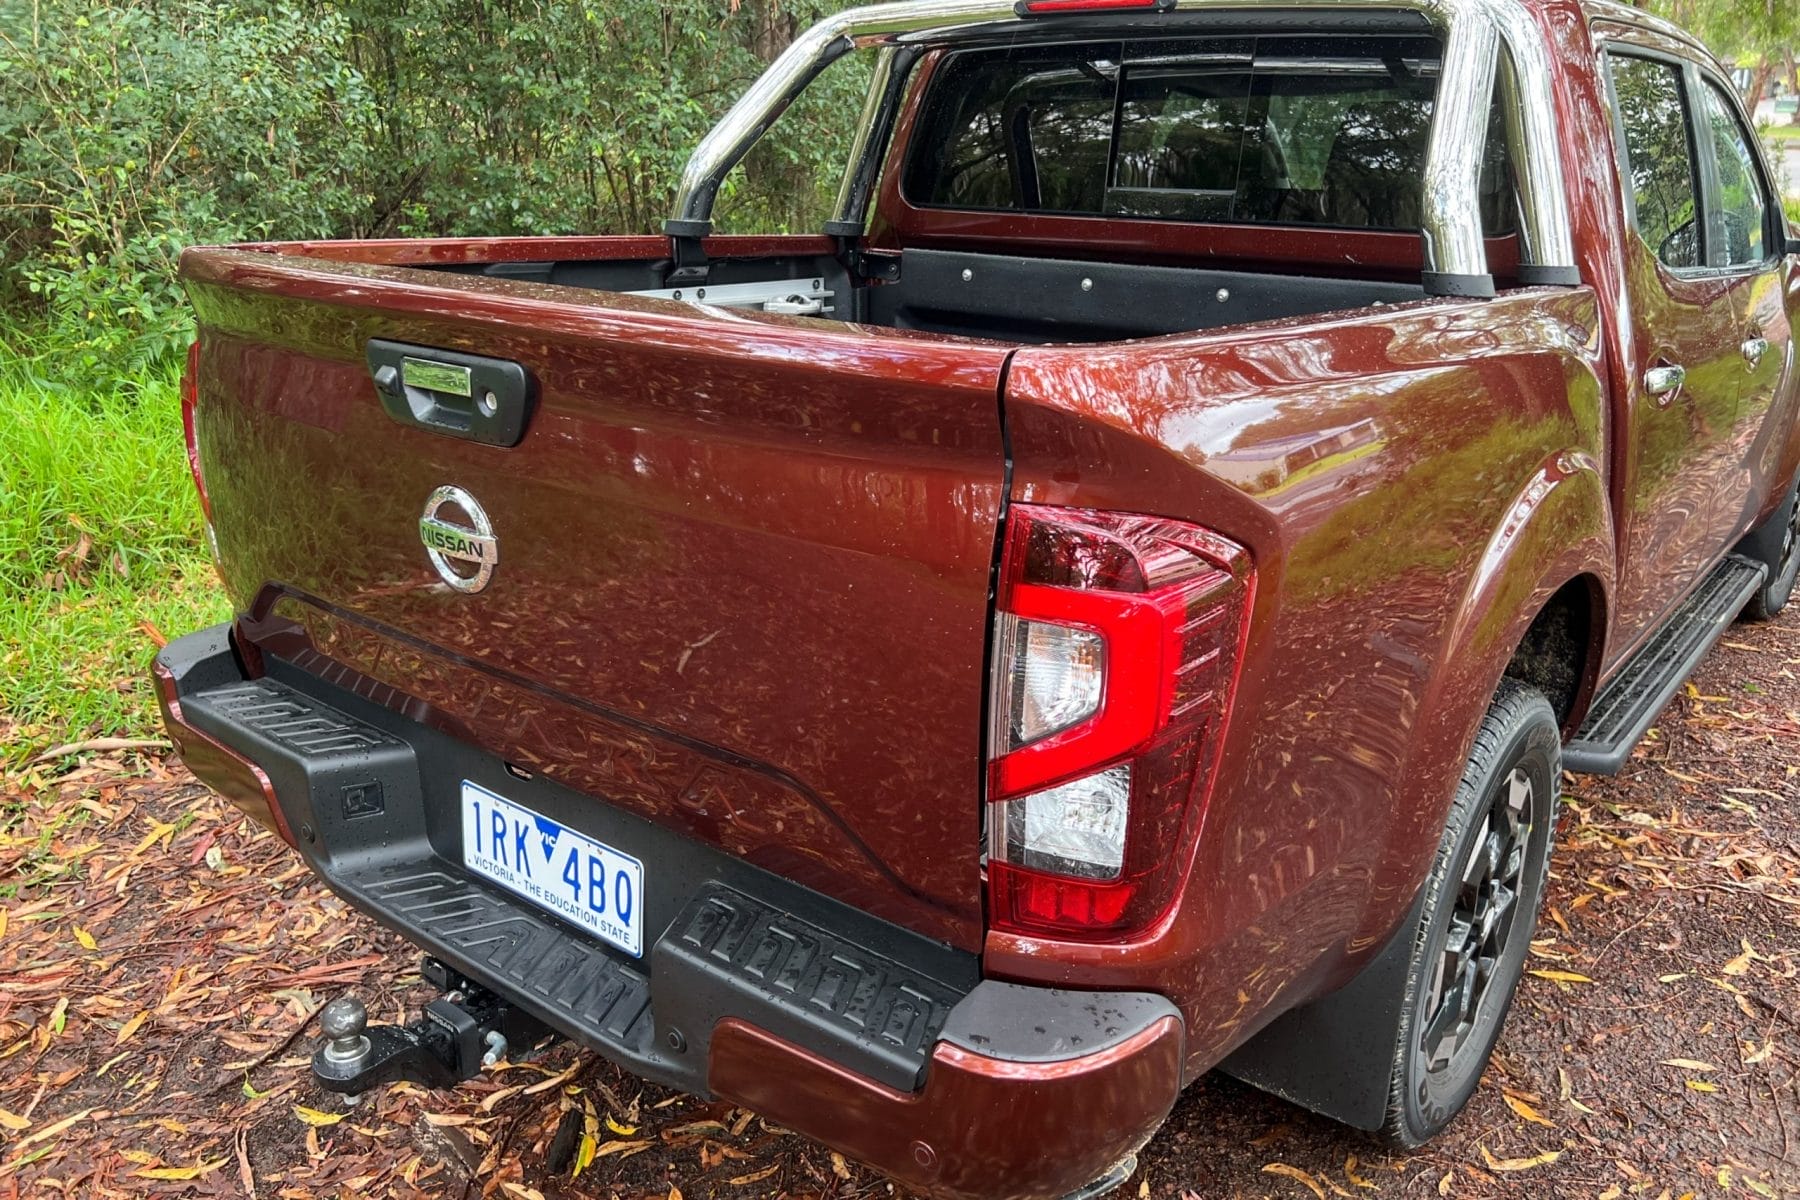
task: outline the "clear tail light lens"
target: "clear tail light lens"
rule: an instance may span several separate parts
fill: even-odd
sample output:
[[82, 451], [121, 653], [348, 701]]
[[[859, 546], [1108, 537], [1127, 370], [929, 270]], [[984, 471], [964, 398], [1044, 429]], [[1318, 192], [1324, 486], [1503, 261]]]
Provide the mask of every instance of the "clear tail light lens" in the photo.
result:
[[1131, 767], [1125, 764], [997, 805], [993, 827], [996, 844], [990, 851], [1003, 860], [1037, 870], [1087, 878], [1109, 879], [1118, 877], [1122, 865], [1130, 797]]
[[1098, 940], [1116, 939], [1152, 922], [1165, 911], [1188, 857], [1186, 848], [1228, 715], [1254, 582], [1244, 549], [1199, 526], [1153, 517], [1018, 505], [1011, 510], [1004, 556], [993, 677], [988, 872], [991, 919], [997, 929]]
[[994, 712], [1006, 723], [1001, 735], [1010, 748], [1026, 745], [1080, 723], [1099, 710], [1104, 676], [1104, 641], [1097, 632], [1002, 614], [999, 637], [1008, 644], [1009, 669], [998, 681], [999, 693]]

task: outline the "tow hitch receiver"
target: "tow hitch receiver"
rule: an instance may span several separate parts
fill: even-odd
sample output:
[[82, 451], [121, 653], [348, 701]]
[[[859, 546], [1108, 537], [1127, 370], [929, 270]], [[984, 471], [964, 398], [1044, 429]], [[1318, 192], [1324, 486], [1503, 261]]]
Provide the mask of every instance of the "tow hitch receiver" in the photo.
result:
[[368, 1025], [365, 1005], [354, 996], [339, 997], [321, 1012], [321, 1028], [326, 1040], [313, 1055], [312, 1072], [322, 1087], [331, 1091], [355, 1095], [386, 1083], [404, 1080], [434, 1088], [451, 1087], [503, 1059], [511, 1048], [527, 1049], [552, 1033], [538, 1021], [476, 985], [434, 958], [426, 957], [420, 969], [423, 977], [446, 994], [428, 1003], [421, 1018], [406, 1025]]

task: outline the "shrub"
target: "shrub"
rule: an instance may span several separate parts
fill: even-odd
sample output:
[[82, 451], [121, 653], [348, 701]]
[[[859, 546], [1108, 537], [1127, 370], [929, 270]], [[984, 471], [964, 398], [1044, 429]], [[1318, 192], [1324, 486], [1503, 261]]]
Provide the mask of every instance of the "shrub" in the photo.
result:
[[[657, 229], [690, 148], [797, 30], [837, 4], [818, 0], [588, 0], [582, 3], [499, 4], [491, 0], [116, 0], [95, 7], [77, 0], [0, 0], [0, 297], [14, 313], [36, 312], [40, 373], [83, 381], [169, 362], [187, 337], [187, 313], [173, 282], [174, 261], [184, 244], [266, 238], [637, 232]], [[722, 191], [720, 228], [775, 230], [817, 227], [834, 187], [867, 70], [844, 63], [816, 84]]]
[[363, 183], [374, 100], [343, 56], [350, 26], [329, 11], [306, 12], [284, 3], [225, 5], [193, 0], [141, 0], [95, 8], [62, 0], [26, 5], [0, 0], [0, 236], [7, 244], [11, 300], [26, 291], [49, 319], [58, 372], [81, 379], [166, 361], [186, 337], [186, 318], [171, 283], [174, 260], [185, 243], [257, 237], [278, 228], [286, 236], [322, 236], [354, 227], [371, 202]]

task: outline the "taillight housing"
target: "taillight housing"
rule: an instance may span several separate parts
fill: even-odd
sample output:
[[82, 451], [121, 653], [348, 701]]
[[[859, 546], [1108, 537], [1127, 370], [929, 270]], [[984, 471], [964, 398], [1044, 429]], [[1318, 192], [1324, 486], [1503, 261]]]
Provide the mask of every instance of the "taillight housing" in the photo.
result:
[[997, 930], [1089, 940], [1118, 940], [1152, 923], [1167, 909], [1187, 857], [1181, 850], [1190, 819], [1204, 799], [1232, 701], [1255, 583], [1244, 548], [1204, 528], [1167, 518], [1014, 504], [1003, 550], [992, 680], [987, 865], [991, 923]]
[[212, 517], [211, 505], [205, 482], [199, 447], [196, 423], [196, 409], [198, 398], [198, 379], [200, 363], [200, 344], [196, 339], [188, 348], [186, 363], [180, 382], [180, 402], [185, 448], [190, 474], [194, 483], [210, 537]]

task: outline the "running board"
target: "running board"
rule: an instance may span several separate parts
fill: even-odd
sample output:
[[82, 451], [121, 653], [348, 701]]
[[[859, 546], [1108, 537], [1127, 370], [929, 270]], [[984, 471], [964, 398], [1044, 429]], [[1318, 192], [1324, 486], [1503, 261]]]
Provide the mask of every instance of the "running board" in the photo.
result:
[[1740, 555], [1728, 555], [1600, 692], [1575, 738], [1563, 748], [1562, 764], [1569, 771], [1615, 776], [1661, 711], [1763, 583], [1768, 567]]

